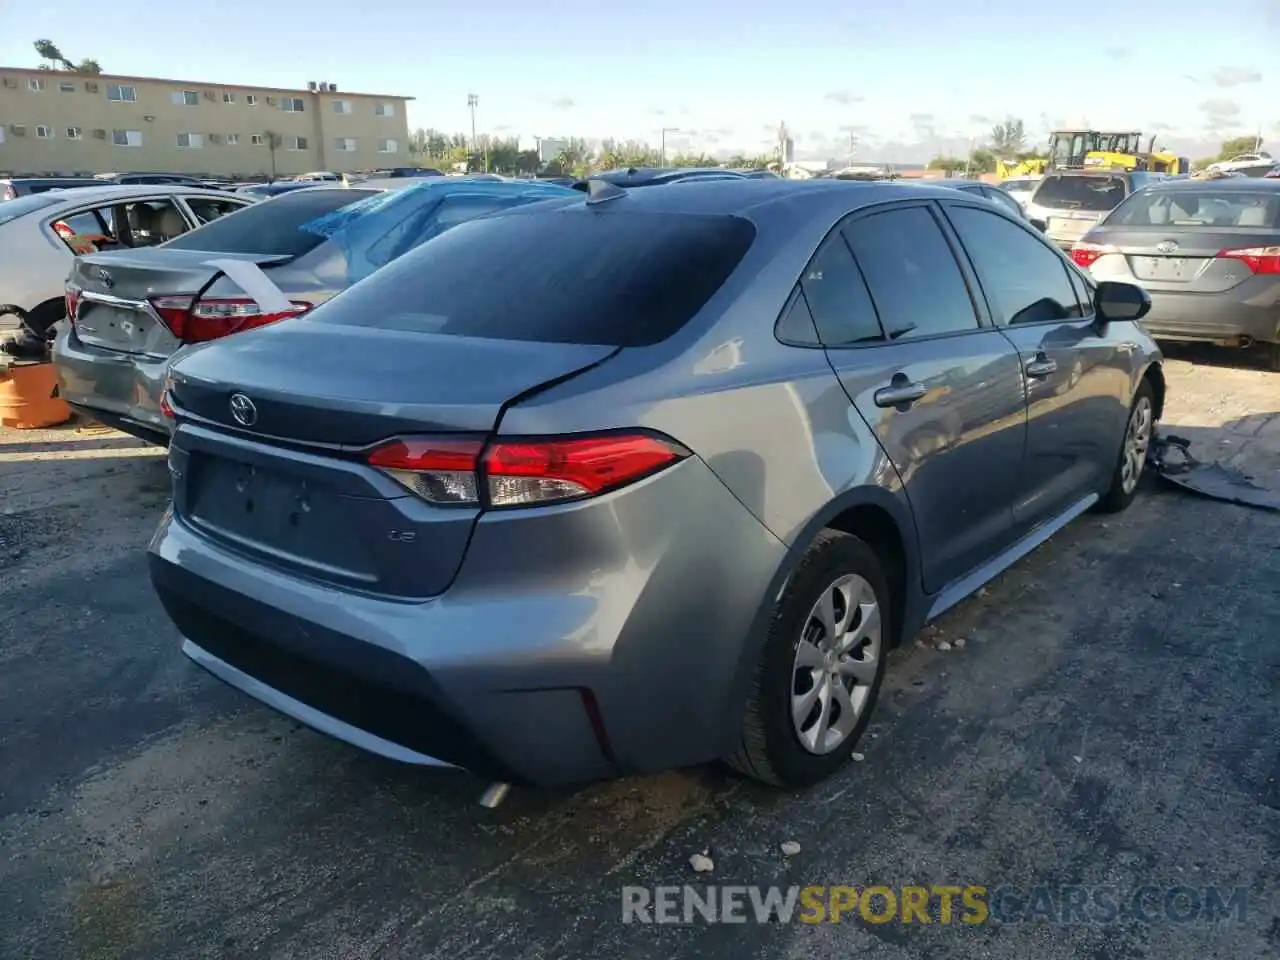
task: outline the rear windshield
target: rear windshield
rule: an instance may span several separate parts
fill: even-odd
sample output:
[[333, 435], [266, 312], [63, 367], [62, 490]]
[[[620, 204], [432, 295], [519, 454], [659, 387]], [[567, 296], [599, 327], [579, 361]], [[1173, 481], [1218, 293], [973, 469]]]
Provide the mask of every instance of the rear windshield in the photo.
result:
[[1267, 191], [1249, 192], [1234, 190], [1214, 190], [1211, 184], [1202, 189], [1193, 190], [1147, 191], [1136, 194], [1127, 202], [1115, 210], [1105, 223], [1109, 225], [1142, 227], [1175, 226], [1194, 228], [1239, 227], [1255, 227], [1280, 229], [1280, 192]]
[[550, 210], [494, 216], [462, 224], [419, 247], [338, 296], [314, 315], [315, 322], [473, 337], [556, 343], [639, 346], [661, 342], [685, 325], [729, 277], [751, 245], [756, 228], [738, 216], [601, 212], [577, 210]]
[[319, 246], [327, 238], [302, 230], [302, 226], [322, 215], [374, 195], [377, 191], [346, 188], [306, 190], [281, 195], [244, 208], [185, 234], [165, 244], [168, 248], [217, 252], [300, 257]]
[[4, 224], [37, 210], [60, 202], [63, 198], [56, 194], [41, 193], [24, 196], [11, 200], [0, 202], [0, 224]]
[[1043, 180], [1032, 199], [1033, 205], [1051, 208], [1072, 209], [1100, 212], [1111, 210], [1124, 200], [1127, 192], [1125, 180], [1120, 177], [1081, 176], [1077, 177], [1048, 177]]

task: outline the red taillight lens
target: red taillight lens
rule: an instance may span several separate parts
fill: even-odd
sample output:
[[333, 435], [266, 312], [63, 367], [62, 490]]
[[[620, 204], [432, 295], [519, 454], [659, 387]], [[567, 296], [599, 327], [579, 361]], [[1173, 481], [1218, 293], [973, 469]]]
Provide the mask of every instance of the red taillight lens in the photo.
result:
[[159, 407], [163, 415], [168, 418], [173, 419], [175, 415], [174, 411], [169, 399], [169, 386], [166, 384], [160, 396]]
[[372, 451], [366, 459], [416, 494], [435, 504], [480, 504], [482, 491], [486, 505], [493, 507], [523, 507], [567, 501], [598, 495], [644, 478], [689, 456], [688, 451], [671, 441], [648, 433], [613, 433], [590, 436], [548, 439], [499, 440], [486, 446], [479, 439], [423, 438], [396, 439]]
[[1073, 245], [1071, 252], [1071, 258], [1078, 266], [1087, 269], [1102, 256], [1115, 252], [1114, 248], [1108, 245], [1098, 244], [1083, 241], [1079, 241]]
[[12, 200], [17, 198], [17, 193], [15, 188], [11, 184], [5, 186], [3, 197], [4, 200]]
[[163, 296], [151, 299], [152, 305], [162, 320], [175, 336], [186, 343], [206, 342], [245, 330], [263, 326], [304, 313], [311, 308], [311, 304], [293, 300], [293, 309], [284, 312], [266, 313], [252, 299], [232, 298], [213, 298], [196, 300], [187, 296]]
[[73, 285], [69, 284], [65, 287], [64, 301], [65, 311], [68, 318], [74, 322], [81, 292], [79, 288]]
[[1223, 250], [1216, 257], [1234, 259], [1245, 263], [1255, 275], [1280, 275], [1280, 246], [1266, 246]]
[[63, 221], [57, 221], [52, 226], [53, 230], [64, 240], [70, 240], [76, 236], [76, 231]]

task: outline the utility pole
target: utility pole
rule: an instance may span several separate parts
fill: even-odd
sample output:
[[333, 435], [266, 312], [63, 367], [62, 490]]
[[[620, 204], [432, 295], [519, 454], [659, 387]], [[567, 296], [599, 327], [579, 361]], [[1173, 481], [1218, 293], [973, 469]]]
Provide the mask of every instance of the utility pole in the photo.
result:
[[856, 150], [857, 139], [856, 135], [853, 131], [849, 131], [849, 138], [848, 167], [852, 168], [854, 161]]
[[476, 112], [479, 101], [478, 95], [469, 92], [467, 100], [467, 104], [470, 112], [472, 139], [472, 155], [478, 154], [478, 143], [476, 129]]
[[669, 133], [680, 133], [679, 128], [671, 128], [663, 127], [660, 133], [660, 165], [666, 167], [666, 135]]

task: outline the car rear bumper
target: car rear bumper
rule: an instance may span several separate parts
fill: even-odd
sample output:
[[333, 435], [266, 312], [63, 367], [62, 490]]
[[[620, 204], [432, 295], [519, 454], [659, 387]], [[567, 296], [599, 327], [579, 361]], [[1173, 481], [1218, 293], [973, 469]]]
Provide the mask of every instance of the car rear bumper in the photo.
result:
[[1254, 303], [1226, 295], [1220, 296], [1150, 292], [1152, 308], [1141, 324], [1151, 337], [1158, 339], [1197, 341], [1236, 345], [1247, 341], [1268, 342], [1280, 341], [1280, 305], [1274, 302]]
[[101, 421], [150, 442], [166, 443], [171, 430], [171, 424], [159, 408], [165, 377], [172, 358], [126, 354], [90, 346], [81, 341], [70, 324], [64, 324], [54, 342], [52, 356], [58, 376], [60, 396], [68, 403]]
[[479, 520], [458, 576], [445, 594], [427, 602], [411, 602], [341, 591], [256, 562], [211, 541], [168, 513], [152, 540], [149, 559], [153, 585], [184, 640], [184, 652], [221, 679], [293, 718], [364, 749], [404, 762], [458, 766], [495, 779], [543, 784], [578, 782], [706, 762], [727, 753], [737, 730], [724, 729], [740, 655], [769, 584], [787, 551], [695, 458], [617, 494], [563, 507], [485, 515]]

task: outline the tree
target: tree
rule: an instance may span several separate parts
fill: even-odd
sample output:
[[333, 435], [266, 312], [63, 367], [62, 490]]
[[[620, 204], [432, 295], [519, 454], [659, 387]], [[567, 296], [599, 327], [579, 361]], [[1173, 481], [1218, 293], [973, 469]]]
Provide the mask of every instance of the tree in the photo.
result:
[[1259, 138], [1255, 136], [1242, 136], [1232, 138], [1222, 142], [1220, 151], [1215, 160], [1220, 161], [1225, 161], [1242, 154], [1253, 154], [1262, 146]]
[[276, 152], [281, 144], [281, 139], [279, 135], [272, 131], [268, 130], [262, 133], [264, 144], [268, 147], [270, 157], [271, 171], [270, 182], [274, 182], [277, 176]]
[[33, 42], [33, 46], [39, 56], [45, 63], [40, 64], [40, 69], [55, 69], [60, 67], [64, 70], [85, 75], [99, 75], [103, 72], [98, 60], [90, 58], [83, 59], [77, 65], [64, 56], [59, 47], [51, 39], [40, 39]]
[[950, 173], [959, 172], [965, 169], [967, 161], [963, 158], [951, 156], [938, 156], [929, 161], [926, 169], [933, 170], [938, 170]]
[[1024, 124], [1022, 120], [1011, 116], [1006, 118], [1004, 122], [996, 124], [992, 129], [990, 135], [990, 148], [998, 157], [1011, 157], [1024, 150], [1026, 139]]
[[985, 148], [978, 148], [972, 151], [966, 168], [971, 176], [995, 172], [997, 165], [997, 157], [994, 152]]

